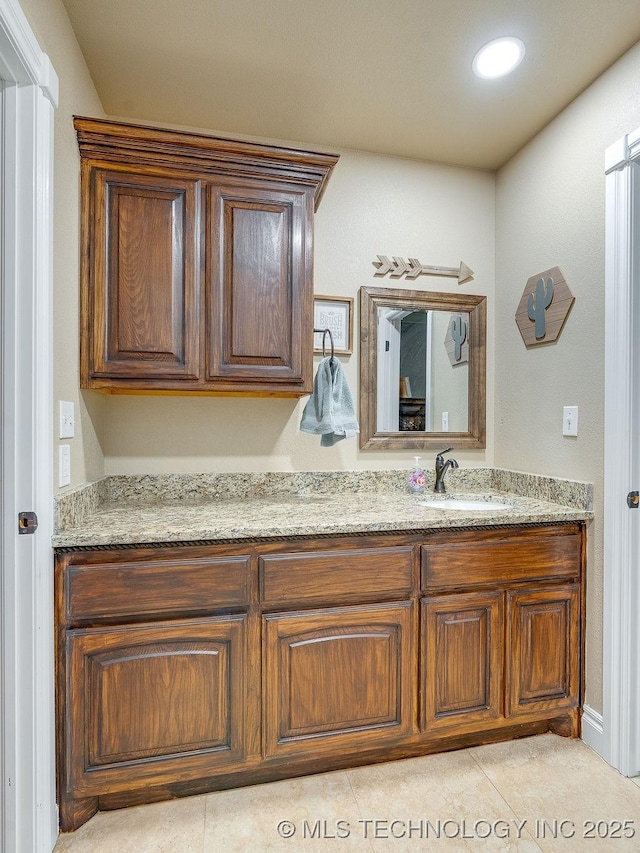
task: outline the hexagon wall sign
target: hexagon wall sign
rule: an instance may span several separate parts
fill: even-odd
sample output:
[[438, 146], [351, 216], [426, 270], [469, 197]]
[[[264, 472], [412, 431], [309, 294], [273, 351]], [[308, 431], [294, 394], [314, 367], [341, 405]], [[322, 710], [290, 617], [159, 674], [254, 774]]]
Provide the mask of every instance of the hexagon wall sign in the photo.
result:
[[515, 319], [526, 347], [552, 342], [558, 339], [564, 324], [575, 300], [559, 268], [555, 266], [529, 278], [517, 309]]

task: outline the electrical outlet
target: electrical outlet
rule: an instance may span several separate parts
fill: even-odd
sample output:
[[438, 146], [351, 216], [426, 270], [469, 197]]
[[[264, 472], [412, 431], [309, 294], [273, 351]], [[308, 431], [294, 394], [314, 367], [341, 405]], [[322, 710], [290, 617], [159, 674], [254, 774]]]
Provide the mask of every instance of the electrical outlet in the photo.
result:
[[449, 430], [449, 419], [448, 412], [442, 412], [442, 431], [444, 432], [448, 432]]
[[59, 438], [70, 438], [74, 437], [75, 433], [74, 402], [60, 401], [59, 404]]
[[578, 406], [565, 406], [563, 409], [563, 436], [578, 436]]
[[70, 455], [70, 444], [59, 445], [59, 486], [62, 487], [70, 484], [71, 480], [71, 472], [70, 468], [71, 464]]

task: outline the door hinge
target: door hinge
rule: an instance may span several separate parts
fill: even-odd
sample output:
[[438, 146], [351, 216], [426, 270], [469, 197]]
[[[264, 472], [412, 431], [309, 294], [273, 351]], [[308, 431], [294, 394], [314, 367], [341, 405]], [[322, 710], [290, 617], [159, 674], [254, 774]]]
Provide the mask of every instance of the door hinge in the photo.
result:
[[627, 496], [627, 504], [629, 508], [638, 508], [640, 501], [640, 493], [637, 491], [630, 491]]
[[18, 516], [18, 530], [19, 534], [33, 534], [36, 530], [38, 526], [38, 520], [35, 512], [20, 512]]

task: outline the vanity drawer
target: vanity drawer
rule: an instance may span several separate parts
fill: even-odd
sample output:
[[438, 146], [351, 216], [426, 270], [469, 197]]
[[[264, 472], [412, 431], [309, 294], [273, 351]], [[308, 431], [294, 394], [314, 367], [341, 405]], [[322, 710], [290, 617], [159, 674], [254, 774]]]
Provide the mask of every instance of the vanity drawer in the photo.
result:
[[471, 542], [458, 544], [424, 545], [421, 550], [422, 587], [425, 591], [493, 584], [504, 584], [534, 580], [575, 578], [579, 576], [581, 567], [581, 538], [578, 534], [510, 538], [503, 541]]
[[373, 548], [269, 555], [260, 558], [260, 586], [262, 602], [267, 605], [289, 605], [293, 603], [380, 600], [391, 598], [406, 598], [411, 594], [413, 573], [413, 546]]
[[68, 621], [103, 619], [133, 616], [142, 618], [163, 615], [200, 612], [245, 605], [249, 600], [250, 556], [173, 560], [154, 560], [67, 566], [64, 587], [66, 617]]

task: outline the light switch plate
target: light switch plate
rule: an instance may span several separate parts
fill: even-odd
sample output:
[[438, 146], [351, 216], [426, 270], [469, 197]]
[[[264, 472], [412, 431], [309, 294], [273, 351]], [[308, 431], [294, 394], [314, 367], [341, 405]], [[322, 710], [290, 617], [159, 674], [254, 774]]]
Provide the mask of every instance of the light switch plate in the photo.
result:
[[448, 432], [449, 430], [449, 415], [448, 411], [443, 411], [442, 414], [442, 431], [444, 432]]
[[74, 402], [64, 401], [59, 401], [59, 417], [60, 421], [59, 430], [59, 438], [72, 438], [75, 434]]
[[70, 467], [71, 463], [70, 456], [70, 444], [59, 445], [59, 486], [62, 487], [70, 484], [71, 480], [71, 474]]
[[563, 436], [578, 436], [578, 406], [565, 406], [563, 409]]

